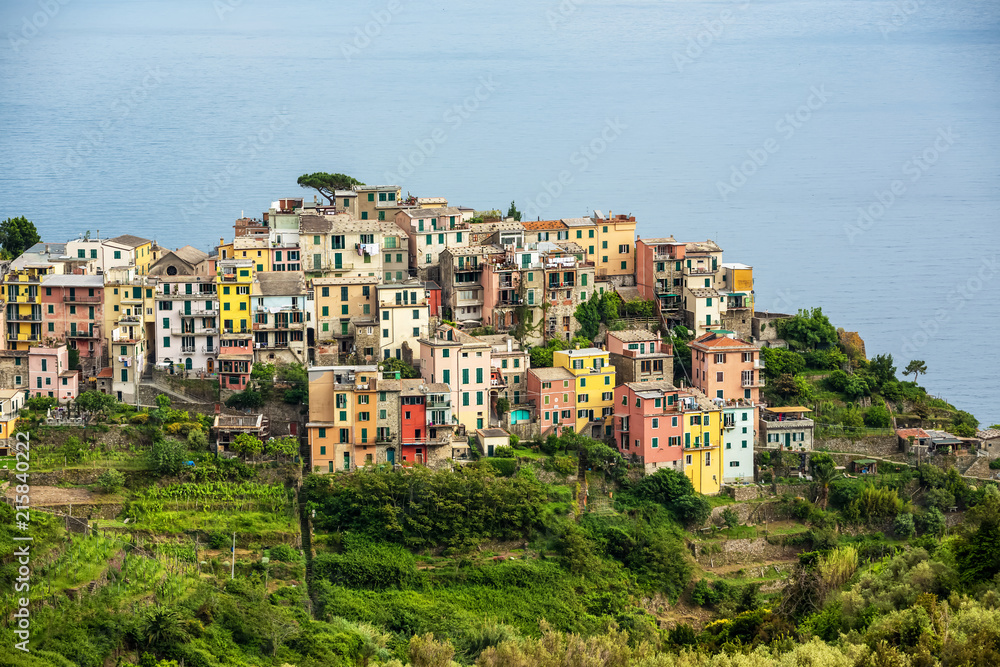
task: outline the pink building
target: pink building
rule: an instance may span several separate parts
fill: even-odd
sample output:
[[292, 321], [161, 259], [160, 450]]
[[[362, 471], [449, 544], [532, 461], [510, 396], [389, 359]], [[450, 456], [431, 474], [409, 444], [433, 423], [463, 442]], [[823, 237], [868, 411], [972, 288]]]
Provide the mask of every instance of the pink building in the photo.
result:
[[527, 373], [527, 383], [528, 403], [534, 405], [537, 412], [541, 436], [558, 435], [562, 432], [562, 426], [575, 430], [577, 421], [576, 408], [576, 377], [564, 367], [542, 367], [529, 369]]
[[668, 382], [662, 381], [624, 383], [615, 388], [615, 441], [621, 454], [642, 464], [647, 474], [655, 472], [658, 468], [666, 466], [679, 470], [684, 469], [681, 461], [683, 450], [683, 416], [679, 409], [679, 395], [685, 395]]
[[448, 325], [440, 325], [430, 336], [418, 338], [421, 375], [428, 384], [443, 383], [451, 387], [451, 397], [452, 413], [468, 432], [488, 427], [490, 414], [491, 368], [491, 355], [492, 347], [489, 343], [464, 333]]
[[41, 316], [43, 324], [43, 340], [51, 340], [50, 344], [65, 344], [69, 348], [78, 350], [80, 357], [80, 368], [89, 376], [95, 376], [104, 365], [106, 356], [106, 338], [103, 334], [102, 325], [104, 321], [104, 290], [103, 275], [52, 275], [43, 282], [41, 292]]
[[759, 356], [759, 349], [753, 345], [737, 338], [731, 332], [708, 332], [689, 344], [692, 354], [692, 384], [711, 399], [720, 398], [725, 400], [744, 399], [756, 405], [759, 401], [760, 388], [764, 385], [763, 371], [764, 365]]
[[29, 348], [29, 394], [34, 397], [45, 396], [57, 399], [61, 404], [75, 399], [79, 392], [79, 372], [68, 369], [68, 349], [64, 344], [54, 348], [37, 346]]

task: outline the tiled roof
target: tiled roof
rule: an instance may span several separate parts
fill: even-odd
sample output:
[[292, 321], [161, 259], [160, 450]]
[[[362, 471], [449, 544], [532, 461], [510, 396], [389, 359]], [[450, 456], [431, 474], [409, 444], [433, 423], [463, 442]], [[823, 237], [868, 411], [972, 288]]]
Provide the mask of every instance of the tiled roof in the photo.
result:
[[48, 287], [103, 288], [104, 284], [104, 277], [100, 275], [87, 275], [64, 274], [43, 277], [42, 284]]
[[305, 290], [304, 278], [302, 272], [258, 272], [257, 277], [260, 288], [260, 294], [263, 296], [281, 296], [302, 294]]
[[624, 342], [634, 342], [654, 340], [660, 340], [657, 334], [645, 329], [628, 329], [630, 330], [613, 331], [609, 331], [608, 335]]
[[905, 439], [912, 435], [914, 438], [921, 439], [925, 439], [929, 437], [928, 433], [920, 428], [906, 428], [902, 429], [897, 429], [896, 432], [897, 436]]
[[571, 380], [575, 378], [568, 370], [562, 367], [541, 367], [528, 369], [528, 373], [535, 375], [540, 381], [567, 380]]
[[171, 252], [181, 259], [193, 265], [197, 264], [208, 258], [208, 254], [190, 245], [185, 246]]
[[647, 245], [666, 244], [673, 244], [678, 243], [674, 237], [670, 237], [648, 238], [637, 238], [637, 243], [640, 241]]
[[152, 242], [151, 241], [140, 237], [128, 234], [125, 234], [108, 240], [133, 248], [135, 248]]
[[565, 229], [566, 225], [560, 220], [548, 220], [544, 221], [532, 221], [522, 222], [524, 229], [529, 231], [540, 230], [554, 230]]
[[731, 347], [734, 348], [756, 348], [750, 343], [737, 339], [729, 338], [728, 336], [720, 335], [714, 332], [708, 332], [691, 343], [692, 346], [701, 346], [711, 348]]
[[982, 430], [978, 430], [976, 434], [978, 438], [983, 439], [989, 439], [1000, 438], [1000, 429], [986, 429]]

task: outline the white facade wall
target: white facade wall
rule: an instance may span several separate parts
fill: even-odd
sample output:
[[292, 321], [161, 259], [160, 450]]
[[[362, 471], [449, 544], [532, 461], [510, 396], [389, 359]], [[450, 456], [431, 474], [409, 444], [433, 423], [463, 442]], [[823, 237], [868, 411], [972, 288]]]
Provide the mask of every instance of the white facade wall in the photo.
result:
[[741, 481], [753, 482], [754, 476], [753, 462], [755, 438], [755, 409], [751, 406], [723, 407], [724, 423], [732, 421], [733, 428], [723, 428], [723, 483], [733, 483]]

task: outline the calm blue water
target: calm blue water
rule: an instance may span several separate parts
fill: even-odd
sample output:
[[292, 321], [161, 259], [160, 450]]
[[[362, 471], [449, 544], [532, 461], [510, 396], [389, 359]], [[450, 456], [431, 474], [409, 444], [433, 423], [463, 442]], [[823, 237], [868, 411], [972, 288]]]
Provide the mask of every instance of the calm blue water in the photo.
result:
[[[59, 241], [83, 232], [143, 234], [171, 247], [190, 243], [206, 249], [232, 233], [231, 223], [242, 212], [257, 215], [276, 197], [300, 194], [294, 178], [307, 171], [344, 171], [370, 183], [398, 180], [405, 190], [479, 208], [505, 207], [513, 198], [530, 216], [573, 217], [597, 209], [637, 215], [640, 235], [717, 240], [728, 258], [755, 266], [759, 308], [783, 311], [820, 305], [840, 327], [861, 332], [870, 353], [891, 352], [901, 368], [911, 358], [926, 359], [931, 373], [921, 381], [988, 424], [1000, 421], [1000, 357], [974, 340], [991, 343], [1000, 327], [998, 81], [1000, 5], [991, 0], [917, 1], [596, 2], [580, 0], [485, 3], [383, 1], [351, 3], [220, 0], [120, 1], [52, 0], [51, 18], [37, 1], [4, 0], [0, 10], [0, 217], [23, 214], [36, 221], [44, 238]], [[872, 211], [859, 225], [859, 206]]]

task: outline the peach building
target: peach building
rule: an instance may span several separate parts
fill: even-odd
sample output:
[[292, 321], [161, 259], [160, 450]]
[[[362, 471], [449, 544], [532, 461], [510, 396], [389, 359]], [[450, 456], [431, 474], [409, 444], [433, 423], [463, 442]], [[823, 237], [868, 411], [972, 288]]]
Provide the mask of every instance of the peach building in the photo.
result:
[[692, 354], [692, 384], [709, 398], [729, 400], [742, 399], [758, 404], [760, 389], [764, 385], [763, 368], [759, 348], [745, 341], [736, 338], [732, 332], [720, 331], [713, 331], [703, 335], [689, 344]]

